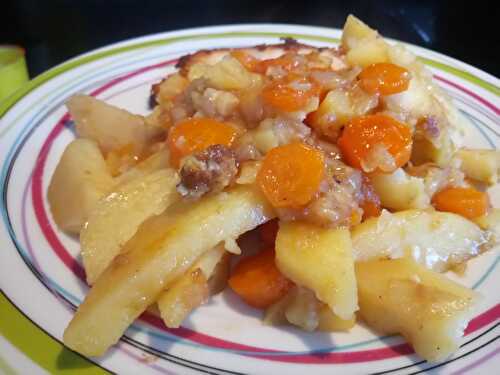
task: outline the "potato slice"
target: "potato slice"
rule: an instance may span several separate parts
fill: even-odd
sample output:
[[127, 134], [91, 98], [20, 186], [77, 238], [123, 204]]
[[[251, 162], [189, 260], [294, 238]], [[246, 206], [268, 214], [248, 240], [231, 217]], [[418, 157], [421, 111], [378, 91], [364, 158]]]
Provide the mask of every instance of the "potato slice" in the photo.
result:
[[137, 231], [140, 225], [150, 217], [161, 213], [180, 197], [175, 188], [180, 179], [173, 169], [163, 169], [124, 184], [102, 199], [97, 203], [95, 208], [91, 213], [86, 224], [80, 233], [81, 253], [87, 277], [87, 281], [91, 286], [99, 276], [120, 252], [122, 247]]
[[481, 246], [487, 243], [487, 237], [477, 225], [461, 216], [455, 214], [430, 210], [408, 210], [391, 214], [385, 210], [379, 218], [371, 218], [353, 228], [352, 233], [353, 253], [356, 261], [364, 261], [387, 258], [394, 259], [408, 257], [434, 271], [443, 272], [479, 254], [481, 250]]
[[356, 263], [356, 270], [359, 292], [360, 315], [369, 326], [384, 334], [400, 333], [411, 343], [418, 355], [429, 361], [438, 361], [443, 360], [459, 348], [464, 330], [472, 316], [478, 297], [477, 293], [456, 283], [437, 273], [432, 272], [408, 259], [399, 259]]
[[388, 46], [385, 41], [381, 38], [377, 38], [373, 40], [362, 40], [354, 47], [349, 50], [346, 55], [346, 59], [349, 64], [354, 65], [358, 65], [362, 67], [366, 67], [372, 64], [386, 62], [389, 60], [387, 49], [388, 51]]
[[329, 332], [348, 331], [355, 325], [356, 321], [356, 315], [354, 314], [348, 319], [343, 319], [336, 315], [332, 311], [328, 306], [324, 304], [320, 304], [318, 311], [318, 322], [317, 331]]
[[310, 289], [315, 292], [318, 299], [327, 304], [340, 318], [349, 319], [357, 309], [357, 294], [350, 235], [348, 229], [328, 229], [300, 222], [281, 222], [276, 241], [276, 264], [282, 273], [296, 284]]
[[425, 183], [424, 179], [408, 175], [403, 169], [400, 168], [389, 174], [379, 173], [370, 175], [370, 180], [376, 192], [380, 198], [383, 207], [398, 211], [419, 208], [425, 208], [430, 206], [430, 198], [426, 192]]
[[191, 311], [205, 302], [209, 296], [209, 292], [208, 279], [223, 256], [225, 251], [223, 246], [219, 245], [214, 248], [204, 253], [196, 263], [167, 290], [161, 294], [157, 301], [160, 314], [166, 326], [170, 328], [178, 328]]
[[173, 281], [186, 272], [201, 255], [227, 238], [235, 238], [274, 217], [274, 213], [264, 196], [254, 188], [245, 186], [205, 198], [193, 204], [181, 203], [161, 215], [152, 218], [142, 225], [137, 233], [125, 246], [122, 252], [98, 279], [75, 314], [64, 334], [64, 341], [67, 346], [84, 355], [103, 355], [108, 348], [116, 342], [132, 322], [150, 305], [158, 298], [161, 292], [170, 286]]
[[349, 15], [344, 26], [342, 37], [342, 47], [347, 51], [346, 58], [347, 62], [352, 65], [358, 65], [364, 67], [375, 63], [386, 62], [389, 60], [388, 51], [388, 46], [384, 40], [379, 36], [377, 31], [372, 29], [357, 18], [351, 15]]
[[67, 106], [71, 115], [75, 122], [77, 135], [81, 138], [91, 139], [98, 143], [102, 151], [106, 153], [112, 150], [120, 149], [128, 146], [133, 145], [136, 152], [142, 151], [146, 144], [162, 135], [165, 131], [161, 128], [146, 124], [143, 117], [132, 114], [124, 110], [110, 105], [102, 101], [86, 95], [75, 95], [68, 100]]
[[165, 149], [161, 149], [161, 150], [151, 155], [147, 158], [143, 160], [122, 174], [116, 177], [115, 180], [118, 185], [128, 182], [134, 179], [146, 176], [146, 175], [161, 169], [166, 169], [170, 167], [169, 162], [169, 152]]
[[461, 168], [467, 177], [486, 183], [491, 186], [498, 182], [498, 171], [500, 167], [500, 151], [494, 150], [481, 150], [463, 149], [458, 151], [457, 155], [461, 162]]
[[350, 14], [347, 18], [345, 23], [343, 29], [341, 40], [342, 47], [347, 50], [348, 50], [357, 46], [361, 40], [373, 40], [377, 38], [378, 34], [376, 30], [372, 29], [358, 18]]
[[90, 140], [78, 139], [70, 143], [66, 148], [52, 176], [48, 190], [48, 199], [54, 220], [61, 229], [68, 232], [78, 234], [98, 200], [112, 189], [114, 185], [113, 179], [109, 173], [102, 155], [96, 143]]

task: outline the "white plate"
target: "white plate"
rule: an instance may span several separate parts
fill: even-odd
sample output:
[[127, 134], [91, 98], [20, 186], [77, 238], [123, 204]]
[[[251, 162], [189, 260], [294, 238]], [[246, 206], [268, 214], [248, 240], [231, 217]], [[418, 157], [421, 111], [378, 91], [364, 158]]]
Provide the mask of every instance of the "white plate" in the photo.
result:
[[[458, 281], [481, 292], [485, 297], [477, 316], [469, 326], [464, 344], [452, 358], [440, 364], [429, 364], [420, 360], [399, 336], [379, 337], [360, 325], [347, 334], [304, 333], [292, 328], [274, 328], [261, 325], [259, 312], [246, 307], [230, 291], [218, 296], [192, 314], [180, 330], [166, 330], [158, 319], [146, 315], [133, 325], [115, 348], [102, 358], [87, 359], [65, 349], [61, 343], [62, 333], [87, 290], [78, 256], [79, 243], [57, 229], [50, 215], [46, 198], [47, 184], [64, 147], [74, 137], [64, 104], [66, 99], [77, 92], [87, 93], [137, 113], [147, 113], [147, 101], [151, 84], [173, 71], [176, 60], [181, 56], [199, 49], [242, 46], [277, 42], [279, 37], [292, 36], [303, 42], [321, 46], [335, 44], [340, 36], [340, 30], [313, 27], [282, 25], [239, 25], [194, 29], [150, 36], [119, 43], [75, 58], [39, 76], [15, 96], [0, 104], [0, 176], [2, 221], [0, 225], [0, 285], [3, 293], [0, 298], [0, 373], [13, 368], [23, 373], [43, 372], [42, 368], [53, 373], [73, 368], [75, 374], [111, 371], [121, 373], [219, 373], [302, 374], [306, 371], [317, 374], [331, 374], [339, 370], [342, 374], [375, 373], [415, 373], [436, 367], [442, 374], [469, 370], [493, 373], [500, 349], [498, 322], [500, 318], [498, 252], [492, 251], [472, 261], [466, 275]], [[497, 149], [500, 143], [499, 96], [499, 80], [461, 62], [421, 48], [410, 46], [434, 72], [436, 80], [454, 99], [457, 106], [470, 121], [467, 131], [467, 146]], [[500, 199], [494, 193], [494, 203], [499, 207]]]

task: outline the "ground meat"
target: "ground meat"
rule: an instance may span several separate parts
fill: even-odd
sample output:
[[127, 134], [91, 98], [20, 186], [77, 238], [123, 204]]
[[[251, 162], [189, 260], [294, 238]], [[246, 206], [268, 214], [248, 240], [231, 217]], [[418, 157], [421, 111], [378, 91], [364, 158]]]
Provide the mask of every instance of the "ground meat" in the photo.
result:
[[180, 173], [181, 180], [177, 187], [177, 191], [184, 197], [191, 199], [197, 199], [209, 192], [217, 192], [221, 191], [227, 186], [231, 184], [238, 172], [238, 165], [234, 153], [228, 148], [222, 145], [214, 145], [209, 147], [205, 150], [190, 156], [184, 158], [181, 166]]
[[315, 198], [306, 206], [300, 209], [278, 209], [277, 212], [280, 219], [285, 221], [296, 220], [304, 220], [324, 227], [351, 226], [359, 223], [362, 216], [362, 211], [359, 206], [359, 202], [363, 199], [362, 186], [362, 175], [359, 171], [347, 166], [339, 160], [332, 159], [331, 164], [327, 166], [326, 177], [322, 182], [319, 190]]
[[417, 125], [419, 129], [426, 138], [431, 140], [433, 139], [437, 139], [440, 135], [441, 131], [440, 130], [439, 123], [436, 117], [434, 116], [427, 116], [423, 118], [417, 123]]
[[331, 227], [344, 226], [350, 226], [358, 222], [353, 223], [353, 218], [361, 218], [362, 212], [353, 196], [353, 192], [348, 185], [336, 183], [333, 183], [328, 191], [322, 194], [315, 200], [309, 204], [305, 217], [309, 221], [319, 225]]

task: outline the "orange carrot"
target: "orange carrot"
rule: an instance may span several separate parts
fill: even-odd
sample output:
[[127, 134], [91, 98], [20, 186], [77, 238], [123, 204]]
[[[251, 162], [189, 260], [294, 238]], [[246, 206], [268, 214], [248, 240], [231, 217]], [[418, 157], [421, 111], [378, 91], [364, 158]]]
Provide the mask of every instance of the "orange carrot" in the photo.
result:
[[[338, 143], [344, 158], [347, 163], [355, 168], [362, 169], [368, 172], [372, 171], [362, 167], [371, 161], [375, 147], [383, 147], [393, 159], [393, 164], [390, 168], [386, 165], [382, 171], [385, 172], [391, 172], [407, 163], [410, 157], [411, 151], [412, 141], [410, 128], [404, 124], [385, 114], [377, 114], [354, 118], [348, 123], [344, 129]], [[375, 170], [380, 169], [378, 166]]]
[[316, 82], [304, 77], [298, 76], [294, 74], [290, 74], [286, 78], [272, 82], [265, 87], [262, 92], [262, 97], [265, 103], [279, 110], [286, 112], [292, 112], [297, 111], [305, 107], [309, 102], [312, 97], [319, 95], [320, 91], [320, 87]]
[[266, 308], [283, 297], [294, 284], [283, 276], [274, 263], [275, 254], [273, 249], [268, 249], [255, 255], [244, 258], [237, 264], [233, 271], [228, 283], [232, 290], [237, 294], [248, 304], [257, 308]]
[[488, 195], [472, 188], [461, 188], [451, 187], [440, 191], [433, 196], [432, 201], [435, 208], [440, 211], [450, 212], [458, 214], [470, 219], [472, 219], [483, 215], [487, 212], [489, 205]]
[[373, 94], [389, 95], [402, 92], [408, 89], [410, 78], [410, 73], [406, 69], [394, 64], [388, 63], [377, 63], [368, 66], [359, 74], [358, 78], [359, 78], [361, 87], [367, 92]]
[[257, 182], [272, 205], [276, 207], [299, 207], [308, 203], [317, 191], [324, 175], [324, 158], [322, 152], [302, 143], [294, 143], [277, 147], [268, 152], [257, 175]]
[[170, 153], [171, 163], [177, 167], [182, 158], [190, 154], [201, 151], [215, 144], [220, 144], [230, 147], [235, 139], [238, 132], [231, 125], [208, 118], [191, 118], [181, 122], [172, 128], [170, 130], [167, 141]]

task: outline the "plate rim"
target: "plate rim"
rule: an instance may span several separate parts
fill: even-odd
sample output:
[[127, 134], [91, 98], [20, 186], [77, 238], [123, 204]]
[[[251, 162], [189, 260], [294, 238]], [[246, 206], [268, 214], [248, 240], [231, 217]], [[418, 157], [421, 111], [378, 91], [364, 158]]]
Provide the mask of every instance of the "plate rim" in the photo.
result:
[[[281, 27], [292, 28], [297, 28], [306, 30], [336, 34], [341, 32], [340, 29], [324, 27], [295, 24], [253, 23], [249, 24], [220, 25], [182, 29], [145, 35], [126, 39], [122, 41], [117, 42], [80, 54], [61, 63], [42, 73], [36, 77], [10, 98], [3, 103], [0, 103], [0, 120], [3, 120], [10, 112], [15, 110], [19, 102], [47, 82], [66, 72], [70, 72], [75, 68], [108, 56], [107, 54], [100, 56], [101, 52], [115, 52], [108, 55], [110, 56], [129, 51], [129, 49], [120, 50], [121, 47], [134, 46], [133, 50], [149, 47], [140, 42], [151, 42], [150, 47], [156, 46], [160, 47], [170, 43], [163, 40], [168, 37], [174, 38], [177, 35], [185, 33], [187, 38], [193, 33], [217, 34], [209, 31], [216, 31], [220, 32], [243, 28], [255, 29], [264, 27], [277, 28]], [[500, 90], [496, 85], [500, 85], [500, 80], [494, 76], [460, 60], [432, 50], [427, 48], [390, 38], [385, 38], [391, 42], [401, 43], [426, 53], [431, 53], [437, 58], [443, 60], [450, 60], [468, 69], [485, 76], [487, 78], [486, 82], [499, 92], [495, 92], [487, 89], [498, 97]], [[266, 32], [250, 31], [249, 29], [248, 33], [255, 37], [269, 37]], [[333, 43], [333, 36], [325, 36], [325, 42]], [[52, 336], [46, 332], [42, 329], [42, 331], [50, 337]], [[283, 32], [282, 35], [292, 34], [291, 33]], [[4, 296], [3, 291], [0, 295], [0, 299]], [[0, 133], [4, 129], [1, 126]], [[86, 60], [87, 57], [93, 58]], [[477, 83], [468, 81], [472, 84]], [[57, 343], [57, 339], [53, 338]], [[80, 63], [73, 65], [76, 62]], [[492, 80], [495, 84], [491, 83]]]

